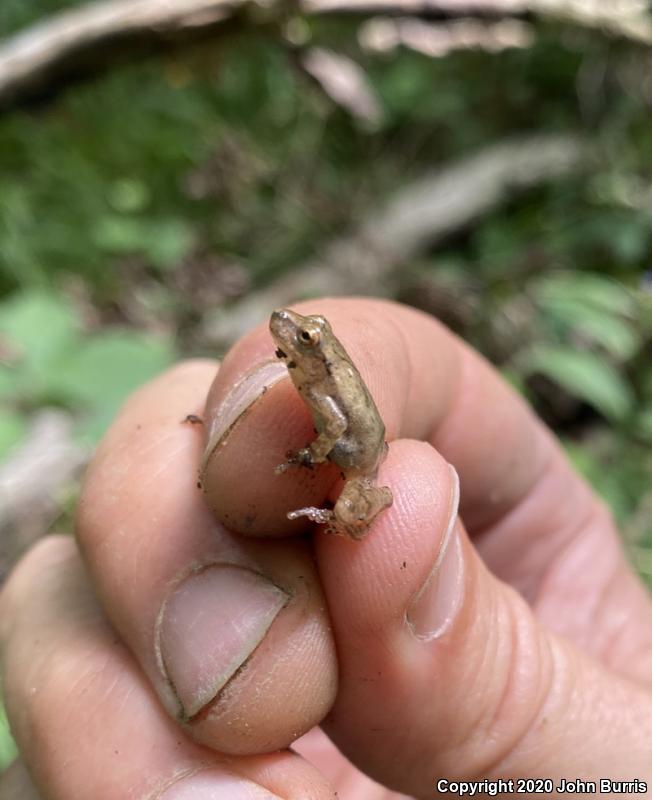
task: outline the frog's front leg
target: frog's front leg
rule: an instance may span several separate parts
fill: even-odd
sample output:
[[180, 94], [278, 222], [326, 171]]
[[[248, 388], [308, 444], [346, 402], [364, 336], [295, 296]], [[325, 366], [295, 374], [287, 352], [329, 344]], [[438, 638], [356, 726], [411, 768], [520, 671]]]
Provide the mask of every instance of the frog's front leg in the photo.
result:
[[327, 396], [310, 403], [322, 422], [321, 429], [316, 439], [306, 447], [287, 455], [287, 460], [276, 468], [277, 473], [283, 472], [290, 466], [299, 464], [310, 467], [325, 461], [339, 438], [343, 435], [347, 428], [348, 422], [346, 417], [332, 397]]
[[343, 535], [356, 540], [362, 539], [366, 534], [375, 517], [382, 511], [392, 505], [393, 499], [392, 493], [389, 487], [378, 487], [368, 478], [355, 478], [346, 482], [333, 510], [313, 507], [307, 507], [288, 513], [288, 519], [294, 519], [305, 516], [314, 522], [327, 525], [327, 532]]

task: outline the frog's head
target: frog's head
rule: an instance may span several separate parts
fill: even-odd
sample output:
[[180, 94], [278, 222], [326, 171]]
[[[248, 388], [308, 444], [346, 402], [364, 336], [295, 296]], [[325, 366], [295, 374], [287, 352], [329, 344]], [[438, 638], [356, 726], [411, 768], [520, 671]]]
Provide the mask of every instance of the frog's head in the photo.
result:
[[288, 364], [298, 365], [305, 368], [307, 364], [322, 360], [324, 346], [327, 342], [331, 333], [330, 325], [324, 317], [317, 315], [304, 316], [287, 309], [281, 309], [273, 312], [270, 319], [270, 330], [277, 348], [276, 354], [280, 358], [286, 360]]

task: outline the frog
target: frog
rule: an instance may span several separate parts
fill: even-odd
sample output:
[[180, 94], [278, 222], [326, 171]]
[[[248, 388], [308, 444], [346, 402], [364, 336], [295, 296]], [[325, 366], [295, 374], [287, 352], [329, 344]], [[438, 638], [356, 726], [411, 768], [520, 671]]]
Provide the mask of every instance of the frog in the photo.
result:
[[293, 520], [304, 516], [315, 523], [327, 525], [326, 531], [358, 540], [364, 538], [376, 517], [394, 503], [390, 487], [376, 485], [378, 470], [388, 451], [383, 421], [372, 396], [361, 375], [325, 317], [320, 315], [303, 315], [286, 308], [272, 311], [269, 325], [278, 358], [284, 361], [292, 381], [311, 414], [317, 437], [304, 448], [286, 455], [287, 460], [277, 466], [276, 472], [281, 473], [293, 466], [311, 467], [329, 461], [338, 466], [345, 483], [333, 508], [306, 507], [288, 512], [287, 517]]

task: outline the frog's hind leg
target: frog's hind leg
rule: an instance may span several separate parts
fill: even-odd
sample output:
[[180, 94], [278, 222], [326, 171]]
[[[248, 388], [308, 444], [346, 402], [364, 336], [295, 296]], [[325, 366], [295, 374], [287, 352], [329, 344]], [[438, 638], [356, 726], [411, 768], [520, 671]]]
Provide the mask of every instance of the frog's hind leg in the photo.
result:
[[359, 477], [347, 481], [333, 509], [334, 520], [331, 524], [336, 530], [354, 539], [358, 540], [363, 538], [377, 515], [393, 504], [393, 496], [389, 487], [380, 487], [375, 485], [371, 479]]
[[295, 519], [304, 516], [316, 523], [327, 525], [327, 532], [345, 536], [357, 540], [362, 539], [366, 534], [371, 524], [377, 515], [392, 504], [393, 499], [391, 491], [388, 487], [377, 487], [369, 478], [355, 478], [347, 481], [333, 509], [310, 507], [302, 508], [288, 513], [288, 519]]

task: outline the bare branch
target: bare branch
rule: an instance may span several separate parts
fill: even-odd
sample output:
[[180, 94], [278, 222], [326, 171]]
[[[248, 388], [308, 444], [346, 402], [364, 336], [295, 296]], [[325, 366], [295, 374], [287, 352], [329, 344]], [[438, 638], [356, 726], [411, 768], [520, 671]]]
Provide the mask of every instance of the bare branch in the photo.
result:
[[480, 49], [490, 52], [496, 52], [511, 48], [529, 48], [535, 40], [535, 28], [528, 23], [515, 19], [507, 19], [491, 23], [483, 22], [473, 19], [463, 19], [448, 23], [433, 23], [410, 17], [400, 18], [376, 17], [363, 24], [359, 30], [358, 37], [362, 46], [373, 52], [390, 52], [400, 45], [434, 58], [440, 58], [456, 50]]
[[341, 14], [404, 16], [462, 17], [466, 16], [497, 17], [531, 15], [593, 30], [646, 46], [652, 45], [652, 20], [647, 2], [643, 0], [612, 0], [608, 3], [603, 0], [304, 0], [303, 4], [307, 14]]
[[[44, 96], [69, 82], [110, 68], [117, 63], [172, 49], [188, 43], [226, 32], [231, 24], [266, 24], [286, 17], [289, 0], [186, 0], [176, 3], [169, 0], [101, 0], [54, 16], [0, 43], [0, 110], [5, 110]], [[643, 45], [652, 45], [652, 22], [644, 0], [535, 0], [296, 0], [300, 14], [357, 16], [363, 18], [381, 14], [392, 16], [422, 16], [443, 19], [469, 16], [495, 18], [531, 15], [595, 30]]]
[[345, 109], [364, 126], [373, 129], [381, 123], [383, 118], [383, 110], [381, 102], [362, 68], [350, 58], [323, 48], [314, 47], [307, 50], [300, 60], [303, 69], [316, 81], [331, 100]]
[[329, 244], [320, 258], [298, 266], [271, 286], [218, 313], [207, 320], [204, 327], [205, 338], [220, 348], [226, 348], [242, 334], [268, 316], [271, 309], [285, 305], [302, 297], [364, 293], [389, 294], [391, 279], [400, 268], [450, 235], [468, 227], [471, 223], [515, 194], [534, 186], [580, 169], [587, 161], [587, 147], [581, 140], [568, 136], [541, 136], [500, 143], [462, 159], [441, 170], [426, 175], [405, 187], [384, 208], [374, 211], [350, 234]]
[[75, 8], [46, 19], [9, 39], [0, 48], [0, 109], [5, 109], [46, 93], [54, 86], [92, 73], [122, 60], [127, 60], [161, 50], [168, 50], [180, 44], [212, 36], [243, 7], [250, 4], [249, 0], [187, 0], [181, 3], [172, 3], [167, 0], [106, 0]]
[[415, 15], [420, 16], [449, 16], [453, 17], [478, 15], [491, 17], [527, 13], [530, 9], [531, 3], [527, 0], [303, 0], [303, 7], [308, 14], [356, 14], [364, 16], [381, 14], [395, 16]]

